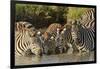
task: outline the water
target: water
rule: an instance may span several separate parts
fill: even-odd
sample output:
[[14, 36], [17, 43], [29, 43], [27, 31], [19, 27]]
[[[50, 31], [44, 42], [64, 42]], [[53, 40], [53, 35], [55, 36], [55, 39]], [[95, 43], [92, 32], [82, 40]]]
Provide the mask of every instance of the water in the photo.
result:
[[66, 54], [66, 53], [54, 55], [43, 55], [42, 57], [34, 56], [35, 55], [27, 57], [23, 57], [15, 56], [15, 65], [30, 65], [41, 64], [45, 64], [49, 63], [47, 64], [54, 63], [64, 63], [73, 62], [77, 62], [90, 61], [94, 61], [94, 53], [93, 51], [90, 55], [88, 54], [81, 55], [79, 54], [74, 55], [76, 54]]

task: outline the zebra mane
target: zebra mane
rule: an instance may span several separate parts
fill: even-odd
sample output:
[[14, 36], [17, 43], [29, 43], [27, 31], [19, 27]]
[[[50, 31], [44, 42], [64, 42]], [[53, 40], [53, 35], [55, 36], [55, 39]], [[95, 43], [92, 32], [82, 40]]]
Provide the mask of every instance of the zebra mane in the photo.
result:
[[[86, 24], [83, 24], [80, 20], [78, 24], [79, 26], [80, 24], [83, 28], [88, 29], [94, 29], [95, 23], [94, 23], [92, 27], [88, 27], [84, 25]], [[89, 23], [95, 22], [94, 21], [95, 19], [92, 19]]]
[[78, 27], [86, 28], [84, 29], [88, 28], [83, 24], [82, 24], [80, 20], [79, 21], [78, 19], [76, 24], [78, 25]]

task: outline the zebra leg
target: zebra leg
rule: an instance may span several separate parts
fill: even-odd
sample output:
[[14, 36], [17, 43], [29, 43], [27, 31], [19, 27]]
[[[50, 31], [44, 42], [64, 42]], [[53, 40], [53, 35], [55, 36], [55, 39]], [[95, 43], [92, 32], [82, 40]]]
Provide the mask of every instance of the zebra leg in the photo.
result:
[[72, 49], [73, 47], [73, 54], [79, 53], [79, 49], [78, 49], [76, 44], [73, 44]]
[[84, 46], [78, 46], [80, 45], [77, 46], [79, 50], [79, 55], [82, 55], [80, 56], [84, 55], [89, 54], [89, 49], [88, 51], [85, 47], [84, 49]]
[[64, 52], [68, 52], [68, 50], [70, 47], [67, 43], [64, 47]]
[[60, 53], [64, 53], [66, 51], [66, 47], [64, 46], [60, 46], [59, 49]]
[[55, 49], [55, 53], [58, 54], [60, 53], [60, 51], [59, 47], [56, 47]]
[[89, 49], [83, 48], [82, 51], [82, 55], [84, 55], [88, 54], [90, 57], [90, 53], [91, 54]]
[[63, 53], [63, 47], [60, 47], [59, 51], [61, 52], [59, 53]]
[[45, 46], [43, 52], [44, 54], [48, 54], [48, 48], [49, 47]]

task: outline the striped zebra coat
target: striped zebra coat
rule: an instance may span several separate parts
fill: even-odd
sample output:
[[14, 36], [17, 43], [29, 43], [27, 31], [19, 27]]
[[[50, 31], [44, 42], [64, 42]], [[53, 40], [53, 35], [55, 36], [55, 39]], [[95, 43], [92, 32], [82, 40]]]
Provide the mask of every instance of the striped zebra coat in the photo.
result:
[[56, 36], [56, 32], [57, 28], [61, 28], [62, 27], [61, 24], [55, 23], [53, 23], [50, 25], [49, 26], [45, 32], [44, 33], [44, 37], [45, 39], [49, 39], [50, 37], [48, 36], [52, 35]]
[[[53, 52], [57, 49], [55, 49], [56, 45], [56, 43], [55, 39], [57, 35], [57, 28], [61, 29], [59, 28], [61, 28], [61, 24], [56, 23], [52, 23], [47, 29], [43, 35], [45, 41], [44, 44], [44, 52], [47, 54], [54, 54], [56, 52]], [[52, 41], [52, 36], [54, 39]]]
[[66, 52], [71, 48], [73, 48], [73, 53], [77, 53], [78, 51], [77, 46], [76, 48], [76, 43], [73, 38], [72, 33], [73, 35], [72, 30], [72, 25], [68, 23], [64, 25], [62, 31], [61, 30], [61, 35], [63, 40], [61, 41], [64, 43], [62, 43], [65, 48], [66, 46]]
[[92, 29], [89, 28], [89, 29], [83, 25], [81, 24], [77, 21], [78, 22], [73, 23], [72, 26], [74, 27], [72, 27], [74, 35], [76, 35], [75, 43], [76, 42], [77, 42], [77, 46], [80, 46], [78, 47], [81, 52], [83, 51], [88, 52], [94, 50], [94, 44], [95, 46], [94, 39], [95, 39], [94, 32], [93, 33]]
[[33, 25], [27, 22], [16, 22], [15, 27], [15, 55], [23, 56], [26, 55], [27, 51], [30, 50], [31, 52], [32, 53], [36, 55], [40, 55], [41, 53], [41, 49], [38, 44], [34, 43], [35, 36], [34, 38], [35, 30], [35, 28], [31, 26]]
[[89, 28], [93, 29], [94, 32], [95, 26], [95, 9], [91, 8], [89, 8], [88, 10], [87, 8], [87, 12], [86, 10], [81, 17], [80, 23], [86, 27], [87, 28]]
[[[77, 22], [80, 22], [81, 25], [79, 25], [77, 24], [79, 29], [81, 30], [79, 32], [83, 34], [79, 34], [78, 38], [79, 36], [81, 40], [80, 39], [81, 46], [84, 46], [82, 47], [89, 50], [89, 51], [94, 49], [94, 45], [95, 45], [94, 41], [95, 37], [95, 9], [93, 8], [89, 8], [91, 9], [87, 9], [86, 13], [85, 11], [84, 14], [80, 17], [83, 18], [79, 21]], [[82, 33], [82, 31], [83, 31], [83, 32]], [[87, 41], [87, 42], [86, 43], [86, 41]]]

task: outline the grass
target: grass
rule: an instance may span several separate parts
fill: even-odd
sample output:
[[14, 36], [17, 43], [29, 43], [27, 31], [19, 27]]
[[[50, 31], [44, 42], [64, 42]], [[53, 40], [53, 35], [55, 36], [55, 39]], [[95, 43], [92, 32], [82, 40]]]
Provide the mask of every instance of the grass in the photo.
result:
[[79, 19], [83, 13], [87, 10], [87, 8], [83, 8], [73, 7], [69, 7], [69, 10], [67, 15], [68, 17], [68, 19]]

